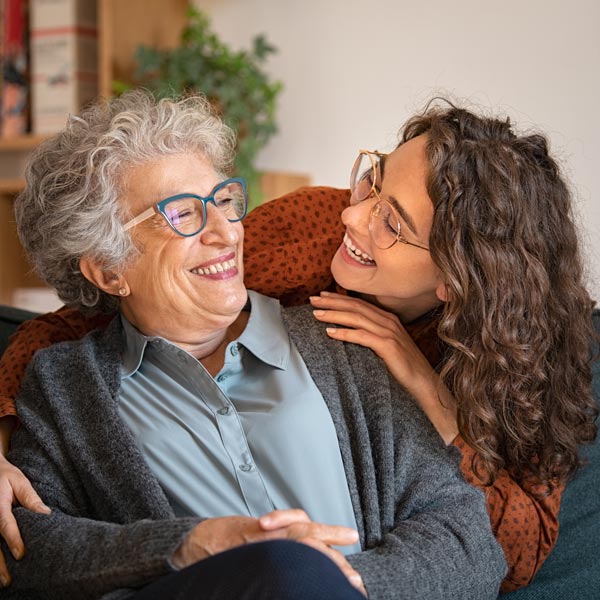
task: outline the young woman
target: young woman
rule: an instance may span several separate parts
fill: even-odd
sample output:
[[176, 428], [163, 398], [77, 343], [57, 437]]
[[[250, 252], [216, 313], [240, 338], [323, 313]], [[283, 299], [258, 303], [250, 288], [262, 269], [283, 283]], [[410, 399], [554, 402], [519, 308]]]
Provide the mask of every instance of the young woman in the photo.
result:
[[[407, 122], [399, 148], [388, 156], [362, 151], [353, 171], [351, 205], [346, 190], [308, 188], [254, 210], [246, 219], [245, 282], [256, 291], [280, 297], [285, 304], [301, 303], [311, 295], [317, 319], [337, 325], [329, 330], [332, 338], [369, 346], [383, 358], [393, 376], [410, 390], [447, 443], [451, 442], [462, 451], [462, 470], [468, 480], [484, 491], [494, 531], [511, 567], [502, 589], [508, 591], [529, 583], [556, 542], [561, 490], [579, 464], [577, 446], [595, 438], [595, 405], [591, 393], [590, 349], [593, 333], [590, 316], [592, 303], [585, 291], [570, 194], [542, 135], [516, 135], [507, 121], [482, 118], [453, 106], [431, 109]], [[3, 373], [13, 373], [0, 388], [9, 415], [23, 365], [36, 347], [81, 334], [102, 321], [88, 321], [68, 308], [27, 325], [1, 360]], [[0, 483], [12, 501], [11, 481], [24, 496], [25, 484], [5, 461], [0, 467]], [[368, 303], [356, 297], [316, 294], [325, 287], [334, 291], [329, 270], [330, 265], [339, 285], [359, 293]]]
[[[486, 492], [494, 528], [512, 567], [503, 589], [509, 590], [529, 582], [557, 539], [556, 519], [562, 487], [579, 466], [578, 445], [595, 439], [596, 405], [591, 392], [590, 351], [594, 334], [590, 317], [592, 303], [585, 289], [570, 194], [543, 135], [515, 135], [508, 121], [477, 117], [466, 110], [434, 107], [406, 123], [401, 144], [389, 156], [362, 150], [352, 173], [350, 206], [343, 211], [344, 241], [333, 258], [331, 271], [338, 284], [367, 298], [371, 302], [329, 293], [311, 298], [317, 319], [338, 326], [327, 330], [332, 338], [371, 347], [386, 363], [391, 374], [411, 392], [447, 443], [453, 442], [463, 450], [463, 468], [468, 479]], [[418, 320], [428, 333], [427, 358], [402, 325]]]

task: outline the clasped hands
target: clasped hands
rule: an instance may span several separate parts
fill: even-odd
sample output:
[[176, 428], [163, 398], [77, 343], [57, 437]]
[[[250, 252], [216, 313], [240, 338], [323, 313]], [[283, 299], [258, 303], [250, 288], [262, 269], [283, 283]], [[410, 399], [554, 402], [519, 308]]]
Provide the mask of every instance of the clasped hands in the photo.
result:
[[[293, 540], [310, 546], [322, 552], [336, 564], [354, 587], [367, 596], [361, 577], [352, 567], [341, 552], [331, 547], [349, 545], [358, 542], [358, 533], [352, 528], [322, 524], [311, 521], [305, 512], [299, 509], [275, 510], [259, 518], [236, 516], [206, 519], [193, 528], [178, 548], [172, 558], [173, 565], [177, 568], [182, 568], [226, 550], [249, 543], [278, 539]], [[0, 455], [0, 533], [5, 539], [16, 560], [23, 556], [25, 548], [12, 512], [12, 503], [17, 502], [33, 511], [48, 514], [50, 510], [43, 502], [20, 471]], [[5, 587], [10, 583], [10, 575], [0, 551], [0, 580]]]
[[359, 540], [357, 531], [348, 527], [328, 525], [311, 521], [305, 512], [299, 509], [274, 510], [258, 518], [243, 516], [232, 516], [206, 519], [193, 528], [174, 553], [171, 561], [176, 568], [181, 569], [201, 560], [222, 552], [245, 544], [276, 539], [287, 539], [308, 545], [320, 551], [330, 558], [341, 570], [353, 586], [367, 596], [361, 576], [351, 566], [342, 553], [332, 547], [333, 545], [342, 546], [353, 544]]

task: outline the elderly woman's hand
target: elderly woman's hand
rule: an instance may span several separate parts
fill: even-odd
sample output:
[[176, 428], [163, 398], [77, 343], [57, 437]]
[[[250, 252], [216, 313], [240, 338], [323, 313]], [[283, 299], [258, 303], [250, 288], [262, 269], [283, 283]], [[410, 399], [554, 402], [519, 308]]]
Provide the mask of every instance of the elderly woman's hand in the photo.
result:
[[274, 511], [258, 519], [244, 516], [235, 516], [207, 519], [198, 524], [188, 535], [177, 549], [171, 560], [175, 567], [181, 569], [197, 561], [245, 544], [276, 539], [289, 539], [308, 545], [324, 553], [340, 568], [352, 585], [366, 595], [362, 579], [341, 553], [330, 546], [335, 545], [342, 546], [357, 543], [359, 533], [347, 527], [328, 525], [311, 521], [304, 511], [295, 509]]
[[[32, 511], [47, 514], [51, 512], [35, 491], [28, 480], [19, 469], [12, 465], [4, 456], [0, 455], [0, 534], [6, 542], [14, 558], [18, 560], [24, 555], [25, 547], [12, 511], [13, 504], [17, 503]], [[0, 551], [0, 581], [4, 587], [10, 583], [10, 576], [3, 556]]]
[[[352, 585], [366, 597], [368, 596], [361, 576], [350, 564], [341, 552], [331, 547], [332, 544], [343, 545], [355, 543], [358, 539], [358, 534], [355, 530], [344, 527], [333, 527], [312, 522], [306, 513], [300, 509], [289, 509], [287, 510], [275, 510], [259, 518], [258, 522], [261, 528], [266, 531], [286, 531], [286, 537], [311, 546], [327, 555], [340, 569]], [[332, 538], [332, 530], [343, 537]]]
[[327, 333], [331, 338], [364, 346], [371, 349], [382, 359], [393, 376], [416, 400], [436, 428], [446, 444], [451, 443], [458, 433], [455, 402], [450, 393], [401, 323], [397, 316], [361, 299], [323, 291], [320, 296], [314, 296], [309, 299], [315, 308], [314, 315], [320, 321], [341, 326], [327, 329]]

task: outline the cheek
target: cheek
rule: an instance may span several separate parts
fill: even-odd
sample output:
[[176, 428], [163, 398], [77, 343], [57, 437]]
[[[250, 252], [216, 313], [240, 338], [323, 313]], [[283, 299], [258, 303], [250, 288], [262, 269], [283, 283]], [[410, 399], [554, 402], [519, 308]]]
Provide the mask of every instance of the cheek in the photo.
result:
[[239, 244], [243, 245], [245, 233], [245, 230], [241, 222], [236, 223], [236, 224], [238, 228], [238, 232]]
[[417, 287], [434, 285], [438, 278], [438, 270], [428, 253], [422, 256], [418, 255], [415, 257], [414, 252], [425, 252], [418, 249], [414, 249], [397, 243], [397, 251], [392, 254], [389, 250], [380, 252], [374, 257], [377, 263], [379, 277], [389, 278], [391, 282], [402, 280], [407, 284], [416, 286]]
[[147, 286], [151, 285], [164, 278], [170, 278], [170, 273], [179, 269], [185, 262], [185, 258], [191, 250], [190, 245], [190, 239], [181, 238], [181, 240], [171, 240], [161, 243], [146, 243], [138, 245], [141, 253], [129, 267], [127, 270], [128, 276], [138, 281]]

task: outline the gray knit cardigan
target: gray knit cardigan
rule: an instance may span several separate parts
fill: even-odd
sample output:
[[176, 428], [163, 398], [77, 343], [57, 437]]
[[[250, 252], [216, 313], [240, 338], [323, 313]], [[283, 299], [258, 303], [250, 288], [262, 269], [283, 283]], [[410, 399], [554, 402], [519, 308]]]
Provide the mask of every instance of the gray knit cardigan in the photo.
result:
[[[123, 338], [118, 317], [103, 331], [92, 332], [82, 340], [60, 344], [37, 353], [29, 367], [17, 405], [21, 426], [13, 436], [10, 459], [25, 472], [53, 511], [50, 516], [35, 514], [19, 507], [15, 511], [28, 552], [20, 562], [8, 559], [14, 583], [0, 594], [4, 598], [50, 599], [129, 598], [140, 587], [170, 572], [168, 557], [200, 518], [176, 518], [162, 490], [136, 446], [133, 436], [120, 418], [117, 406]], [[362, 576], [371, 600], [407, 598], [481, 600], [495, 598], [506, 568], [503, 554], [492, 534], [482, 494], [464, 482], [458, 470], [457, 450], [446, 448], [422, 412], [389, 375], [383, 363], [369, 350], [329, 339], [307, 307], [283, 310], [284, 320], [330, 410], [337, 433], [363, 551], [348, 558]]]

